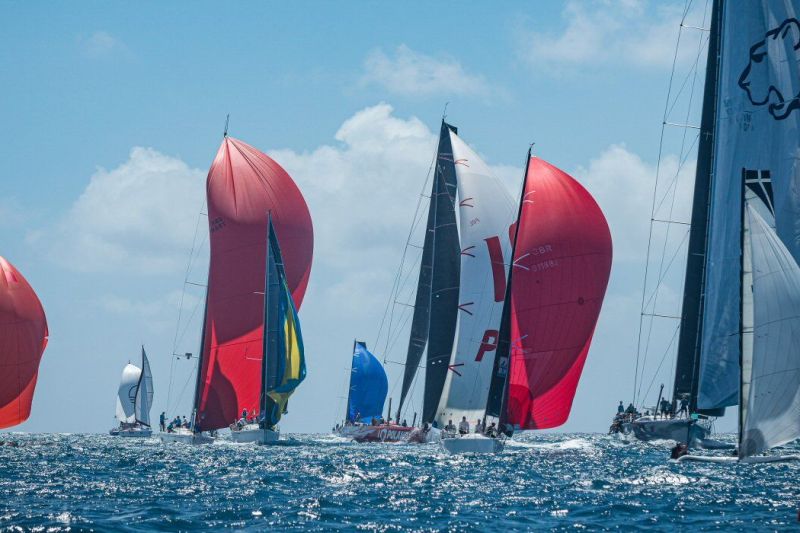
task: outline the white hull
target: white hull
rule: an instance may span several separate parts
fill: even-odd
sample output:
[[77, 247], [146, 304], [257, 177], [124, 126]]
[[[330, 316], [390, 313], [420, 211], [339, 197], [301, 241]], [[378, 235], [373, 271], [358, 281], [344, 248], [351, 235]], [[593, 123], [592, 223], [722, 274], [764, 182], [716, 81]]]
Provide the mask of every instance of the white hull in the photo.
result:
[[481, 435], [471, 434], [459, 437], [449, 437], [441, 439], [442, 448], [449, 454], [478, 453], [498, 453], [502, 451], [504, 447], [504, 439], [486, 437]]
[[213, 442], [214, 438], [202, 433], [193, 433], [189, 430], [184, 429], [174, 432], [162, 432], [158, 434], [162, 442], [176, 442], [188, 444], [209, 444]]
[[735, 456], [713, 456], [691, 455], [685, 455], [676, 459], [680, 462], [696, 462], [719, 463], [747, 463], [752, 464], [761, 463], [784, 462], [800, 460], [800, 455], [755, 456], [741, 459]]
[[137, 427], [135, 428], [126, 429], [116, 428], [110, 430], [109, 434], [116, 437], [137, 438], [148, 438], [152, 436], [152, 429], [147, 427]]
[[231, 435], [233, 442], [242, 443], [272, 444], [279, 441], [280, 433], [279, 429], [273, 430], [257, 428], [259, 427], [256, 425], [251, 425], [239, 430], [232, 430]]

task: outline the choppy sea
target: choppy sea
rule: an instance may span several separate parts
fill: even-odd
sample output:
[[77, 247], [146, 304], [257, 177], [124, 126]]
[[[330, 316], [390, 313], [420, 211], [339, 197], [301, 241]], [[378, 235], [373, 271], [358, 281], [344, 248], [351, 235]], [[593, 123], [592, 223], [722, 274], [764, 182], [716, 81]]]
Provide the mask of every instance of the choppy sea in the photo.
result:
[[270, 447], [219, 442], [205, 446], [160, 443], [156, 438], [136, 441], [101, 435], [3, 433], [0, 440], [18, 442], [18, 447], [0, 446], [0, 530], [81, 531], [177, 531], [221, 529], [246, 530], [370, 530], [384, 531], [572, 529], [739, 530], [799, 530], [798, 509], [800, 502], [800, 465], [787, 463], [753, 465], [681, 464], [668, 461], [669, 443], [630, 443], [602, 435], [518, 434], [500, 455], [447, 456], [435, 445], [357, 444], [327, 435], [287, 435], [284, 444]]

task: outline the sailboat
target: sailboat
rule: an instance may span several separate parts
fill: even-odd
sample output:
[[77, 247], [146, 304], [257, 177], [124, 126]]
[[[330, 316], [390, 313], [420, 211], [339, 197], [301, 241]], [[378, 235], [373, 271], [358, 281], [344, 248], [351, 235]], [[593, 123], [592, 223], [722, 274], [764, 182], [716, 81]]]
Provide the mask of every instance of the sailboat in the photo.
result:
[[48, 342], [48, 327], [43, 307], [35, 292], [23, 275], [5, 258], [0, 257], [0, 366], [3, 370], [0, 374], [0, 429], [13, 427], [29, 419], [41, 358]]
[[271, 442], [278, 439], [277, 422], [287, 410], [288, 398], [305, 375], [305, 363], [297, 315], [309, 280], [313, 248], [313, 228], [308, 208], [300, 191], [285, 170], [267, 155], [240, 140], [227, 136], [227, 130], [208, 175], [207, 195], [210, 242], [210, 260], [201, 343], [190, 429], [161, 435], [163, 439], [200, 443], [210, 442], [210, 433], [243, 421], [238, 426], [257, 426], [233, 435], [236, 440]]
[[[673, 398], [688, 399], [688, 418], [662, 421], [644, 420], [632, 423], [640, 438], [670, 438], [692, 446], [708, 432], [696, 419], [723, 415], [726, 408], [739, 406], [739, 459], [743, 459], [800, 436], [798, 399], [798, 340], [792, 336], [794, 300], [792, 262], [800, 259], [800, 204], [798, 200], [796, 155], [800, 146], [800, 104], [797, 96], [800, 85], [800, 4], [797, 0], [740, 2], [713, 0], [702, 113]], [[757, 422], [764, 438], [748, 436], [748, 424], [766, 413], [761, 410], [770, 397], [774, 403], [768, 417]], [[759, 269], [775, 273], [770, 281], [762, 280]], [[782, 427], [785, 416], [794, 416], [794, 427]], [[768, 328], [762, 320], [768, 313], [776, 319]], [[783, 435], [779, 440], [766, 437], [779, 429]], [[743, 262], [748, 256], [754, 265], [751, 273]], [[768, 344], [780, 338], [784, 345]], [[752, 446], [751, 439], [765, 444]]]
[[150, 437], [152, 433], [150, 422], [150, 412], [154, 393], [152, 375], [144, 347], [142, 345], [141, 354], [141, 367], [134, 365], [129, 362], [123, 370], [119, 387], [116, 408], [116, 417], [119, 422], [119, 427], [110, 430], [110, 435], [122, 437]]
[[395, 419], [399, 420], [424, 354], [425, 358], [424, 396], [421, 423], [427, 433], [432, 427], [442, 429], [451, 418], [482, 416], [489, 389], [506, 284], [505, 262], [511, 247], [510, 229], [514, 221], [514, 203], [504, 186], [475, 152], [457, 135], [457, 128], [442, 120], [424, 240], [400, 398]]
[[760, 455], [771, 449], [788, 443], [800, 437], [800, 352], [797, 348], [800, 343], [800, 267], [776, 233], [772, 179], [760, 173], [752, 175], [743, 175], [740, 230], [741, 254], [740, 268], [739, 339], [741, 355], [739, 367], [739, 391], [737, 457], [714, 457], [688, 454], [680, 456], [678, 461], [730, 462], [766, 462], [800, 460], [800, 454]]
[[476, 413], [485, 431], [459, 436], [448, 436], [442, 439], [442, 446], [449, 453], [490, 453], [502, 450], [505, 438], [511, 436], [515, 430], [544, 429], [560, 426], [567, 420], [597, 322], [610, 274], [612, 255], [611, 235], [605, 217], [592, 196], [574, 179], [556, 167], [532, 155], [529, 150], [514, 232], [513, 246], [508, 261], [508, 272], [489, 390], [482, 410]]
[[414, 430], [413, 426], [402, 425], [383, 421], [383, 408], [388, 392], [388, 378], [381, 362], [368, 350], [365, 341], [354, 341], [347, 401], [344, 423], [336, 429], [335, 433], [342, 437], [349, 438], [357, 442], [406, 442]]

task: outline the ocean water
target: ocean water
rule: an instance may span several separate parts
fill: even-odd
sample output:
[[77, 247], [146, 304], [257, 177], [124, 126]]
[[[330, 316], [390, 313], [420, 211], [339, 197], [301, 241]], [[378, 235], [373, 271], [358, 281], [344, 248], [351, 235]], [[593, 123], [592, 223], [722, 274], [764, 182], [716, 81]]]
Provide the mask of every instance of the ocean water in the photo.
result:
[[129, 440], [102, 435], [3, 434], [0, 439], [18, 441], [19, 447], [0, 446], [0, 530], [180, 531], [221, 529], [248, 530], [350, 530], [383, 531], [573, 529], [740, 530], [799, 530], [798, 509], [800, 502], [800, 465], [789, 463], [754, 465], [681, 464], [668, 462], [669, 443], [629, 443], [603, 435], [518, 435], [500, 455], [447, 456], [435, 445], [359, 444], [324, 435], [288, 435], [282, 445], [268, 447], [220, 442], [206, 446], [161, 443], [157, 439]]

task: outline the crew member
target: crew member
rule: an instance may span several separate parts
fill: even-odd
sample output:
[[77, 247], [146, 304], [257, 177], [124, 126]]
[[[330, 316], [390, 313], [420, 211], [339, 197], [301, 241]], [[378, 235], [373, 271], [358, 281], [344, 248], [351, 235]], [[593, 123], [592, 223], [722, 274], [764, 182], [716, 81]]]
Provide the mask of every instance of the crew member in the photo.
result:
[[620, 401], [618, 406], [617, 411], [618, 414], [622, 414], [625, 412], [625, 408], [623, 404], [623, 401]]
[[160, 415], [159, 419], [160, 431], [164, 432], [166, 428], [166, 416], [164, 411]]
[[455, 425], [453, 424], [452, 419], [450, 419], [444, 429], [445, 432], [451, 433], [455, 433], [456, 429]]
[[465, 435], [469, 433], [470, 429], [469, 422], [467, 421], [465, 415], [464, 417], [463, 415], [462, 420], [459, 424], [459, 434], [461, 435]]

